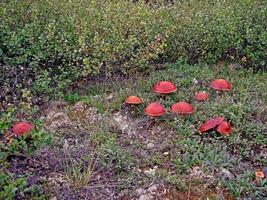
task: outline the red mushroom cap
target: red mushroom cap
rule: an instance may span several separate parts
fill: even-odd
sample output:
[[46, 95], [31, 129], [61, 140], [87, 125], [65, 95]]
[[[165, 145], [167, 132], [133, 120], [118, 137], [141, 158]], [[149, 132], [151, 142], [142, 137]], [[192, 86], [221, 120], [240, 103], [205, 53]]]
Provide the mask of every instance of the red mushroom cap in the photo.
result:
[[223, 79], [215, 79], [217, 80], [213, 80], [210, 85], [213, 89], [218, 90], [226, 91], [230, 91], [232, 87], [231, 85], [227, 80]]
[[144, 101], [142, 99], [137, 96], [130, 96], [126, 98], [125, 101], [126, 103], [131, 104], [140, 104]]
[[20, 122], [16, 124], [15, 124], [12, 129], [12, 132], [17, 135], [19, 136], [23, 135], [28, 132], [32, 130], [34, 127], [31, 123], [27, 122]]
[[164, 108], [160, 103], [154, 102], [152, 103], [150, 103], [144, 110], [145, 114], [146, 114], [152, 117], [155, 117], [163, 115], [165, 112]]
[[202, 133], [203, 132], [205, 132], [215, 127], [221, 123], [223, 122], [224, 118], [225, 117], [215, 117], [217, 118], [213, 118], [206, 121], [203, 124], [202, 123], [198, 129], [198, 131]]
[[152, 88], [153, 92], [161, 94], [167, 94], [172, 93], [177, 91], [177, 89], [175, 85], [171, 82], [167, 81], [163, 81], [159, 82], [154, 85], [153, 86]]
[[229, 136], [232, 130], [232, 128], [230, 124], [231, 123], [229, 123], [225, 121], [224, 121], [220, 123], [216, 129], [216, 131], [223, 135], [228, 136]]
[[171, 107], [171, 112], [175, 113], [184, 114], [182, 115], [190, 114], [194, 112], [194, 109], [192, 105], [186, 102], [180, 102], [173, 104]]
[[195, 95], [195, 100], [198, 101], [207, 101], [208, 99], [208, 93], [204, 91], [202, 92], [197, 92]]

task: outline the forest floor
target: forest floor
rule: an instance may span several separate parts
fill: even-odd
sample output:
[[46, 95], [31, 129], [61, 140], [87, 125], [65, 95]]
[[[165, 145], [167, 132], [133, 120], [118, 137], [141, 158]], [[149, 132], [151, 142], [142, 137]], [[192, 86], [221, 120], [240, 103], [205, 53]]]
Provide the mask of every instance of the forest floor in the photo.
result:
[[[260, 182], [255, 181], [255, 171], [267, 166], [267, 73], [255, 73], [239, 68], [235, 65], [211, 67], [203, 66], [189, 66], [166, 65], [165, 69], [154, 72], [145, 77], [134, 77], [127, 79], [108, 80], [83, 83], [76, 83], [77, 89], [69, 92], [62, 100], [52, 101], [41, 106], [39, 116], [42, 123], [42, 127], [53, 135], [52, 145], [40, 148], [27, 159], [19, 157], [11, 159], [9, 168], [12, 173], [31, 174], [27, 181], [27, 186], [40, 185], [42, 193], [50, 199], [116, 199], [127, 200], [134, 199], [138, 200], [205, 199], [232, 199], [239, 198], [264, 199], [267, 195], [267, 183], [266, 179]], [[230, 136], [222, 136], [213, 130], [206, 133], [200, 134], [197, 130], [200, 124], [206, 120], [218, 116], [222, 116], [231, 123], [233, 130]], [[150, 91], [153, 84], [163, 80], [172, 81], [177, 87], [178, 91], [163, 98]], [[172, 114], [168, 111], [172, 104], [179, 101], [186, 101], [194, 105], [195, 111], [192, 115], [182, 116]], [[146, 116], [143, 111], [146, 105], [155, 101], [161, 103], [165, 108], [167, 113], [153, 121]], [[210, 82], [217, 78], [223, 78], [229, 81], [233, 87], [230, 92], [216, 92], [210, 88]], [[131, 95], [136, 95], [145, 100], [143, 104], [136, 106], [125, 105], [124, 99]], [[209, 93], [209, 99], [205, 102], [196, 102], [193, 97], [197, 91], [205, 91]], [[17, 117], [25, 120], [25, 114]]]

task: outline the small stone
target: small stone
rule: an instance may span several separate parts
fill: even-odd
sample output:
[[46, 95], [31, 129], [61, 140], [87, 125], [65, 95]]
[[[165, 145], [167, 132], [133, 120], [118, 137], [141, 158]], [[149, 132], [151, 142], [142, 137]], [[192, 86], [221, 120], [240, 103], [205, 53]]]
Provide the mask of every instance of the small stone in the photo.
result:
[[169, 152], [164, 152], [163, 155], [167, 156], [168, 154], [169, 156]]

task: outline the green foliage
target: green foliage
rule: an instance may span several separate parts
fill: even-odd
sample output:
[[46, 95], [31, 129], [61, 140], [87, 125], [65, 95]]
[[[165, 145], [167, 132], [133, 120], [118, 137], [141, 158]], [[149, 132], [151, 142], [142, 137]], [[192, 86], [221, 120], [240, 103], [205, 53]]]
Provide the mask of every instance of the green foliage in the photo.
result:
[[122, 149], [119, 145], [114, 134], [107, 132], [100, 133], [98, 132], [97, 134], [93, 135], [93, 141], [99, 144], [101, 147], [100, 155], [99, 156], [100, 160], [99, 162], [104, 166], [108, 168], [112, 166], [113, 167], [119, 172], [127, 171], [128, 170], [132, 167], [133, 167], [133, 161], [131, 155], [127, 152]]
[[253, 173], [252, 173], [249, 171], [245, 171], [244, 174], [239, 175], [233, 180], [222, 180], [222, 185], [228, 188], [234, 196], [235, 197], [240, 197], [242, 194], [248, 196], [248, 195], [251, 196], [252, 199], [264, 199], [265, 196], [266, 198], [267, 192], [267, 183], [266, 179], [264, 179], [257, 184], [258, 183], [251, 183], [251, 180], [254, 178]]
[[13, 196], [14, 198], [16, 192], [21, 191], [22, 191], [26, 184], [26, 182], [24, 178], [18, 178], [14, 179], [10, 176], [1, 171], [0, 172], [0, 199], [4, 199], [9, 200], [13, 199]]
[[7, 110], [7, 111], [0, 115], [0, 135], [1, 137], [4, 133], [4, 131], [6, 131], [9, 127], [11, 123], [12, 119], [12, 115], [14, 111], [15, 110], [11, 107], [10, 106]]
[[193, 140], [190, 138], [191, 139], [181, 140], [183, 141], [178, 141], [177, 144], [181, 149], [181, 156], [177, 158], [174, 162], [175, 162], [177, 168], [180, 170], [184, 168], [187, 169], [192, 167], [196, 165], [206, 165], [206, 167], [210, 167], [214, 168], [222, 166], [227, 166], [231, 165], [234, 161], [233, 159], [232, 161], [229, 155], [227, 155], [226, 147], [222, 147], [218, 145], [205, 143], [197, 140]]
[[17, 89], [33, 86], [35, 92], [40, 93], [53, 94], [54, 88], [65, 90], [69, 82], [79, 77], [97, 74], [109, 75], [115, 72], [131, 73], [137, 71], [146, 71], [150, 69], [150, 63], [167, 61], [172, 62], [178, 60], [185, 62], [194, 63], [203, 61], [213, 63], [218, 60], [228, 60], [238, 62], [245, 66], [251, 66], [256, 69], [266, 70], [266, 56], [267, 38], [266, 31], [267, 11], [266, 2], [262, 0], [232, 1], [176, 1], [170, 5], [159, 2], [150, 6], [142, 1], [134, 3], [124, 0], [109, 1], [75, 0], [71, 1], [65, 0], [61, 1], [49, 0], [42, 1], [36, 0], [32, 1], [28, 0], [22, 2], [17, 0], [0, 2], [0, 51], [1, 79], [6, 93]]

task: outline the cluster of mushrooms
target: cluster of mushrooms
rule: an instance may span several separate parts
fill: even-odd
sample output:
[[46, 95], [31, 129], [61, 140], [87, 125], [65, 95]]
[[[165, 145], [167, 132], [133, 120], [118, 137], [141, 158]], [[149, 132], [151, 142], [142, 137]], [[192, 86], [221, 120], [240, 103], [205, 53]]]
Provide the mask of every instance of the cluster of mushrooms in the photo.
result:
[[[225, 136], [229, 136], [232, 130], [230, 123], [224, 120], [224, 117], [218, 117], [209, 119], [199, 126], [198, 132], [201, 133], [208, 131], [215, 128], [217, 132]], [[161, 81], [152, 86], [152, 91], [155, 93], [160, 95], [164, 97], [169, 94], [177, 91], [177, 87], [171, 82], [167, 81]], [[194, 107], [190, 104], [186, 102], [182, 101], [173, 104], [170, 108], [170, 112], [177, 114], [183, 115], [183, 116], [192, 114], [194, 111]], [[165, 109], [160, 103], [156, 102], [152, 102], [144, 109], [144, 113], [149, 116], [153, 118], [161, 116], [165, 114]], [[228, 81], [224, 79], [215, 79], [210, 84], [211, 88], [218, 91], [229, 91], [232, 89], [232, 85]], [[143, 103], [143, 99], [137, 96], [130, 96], [125, 99], [125, 103], [132, 105], [137, 105]], [[203, 101], [207, 101], [209, 96], [207, 92], [202, 91], [195, 94], [195, 100], [200, 102]]]
[[[209, 119], [199, 126], [198, 132], [202, 133], [210, 130], [215, 128], [217, 132], [225, 136], [229, 136], [232, 130], [230, 123], [226, 121], [224, 121], [224, 117], [214, 117], [216, 118]], [[5, 139], [8, 143], [12, 142], [13, 136], [21, 136], [32, 131], [34, 129], [34, 125], [29, 122], [18, 122], [13, 126], [11, 130], [11, 134], [6, 136]], [[152, 87], [152, 91], [164, 97], [169, 94], [177, 91], [176, 86], [172, 82], [166, 81], [162, 81], [157, 83]], [[177, 102], [172, 105], [170, 109], [172, 113], [183, 115], [183, 116], [191, 114], [195, 111], [192, 105], [186, 102]], [[156, 102], [152, 102], [144, 109], [144, 113], [149, 116], [153, 118], [161, 116], [165, 114], [165, 109], [161, 104]], [[217, 79], [212, 81], [210, 85], [214, 90], [221, 91], [230, 91], [232, 87], [228, 81], [224, 79]], [[261, 170], [258, 170], [255, 172], [256, 182], [260, 182], [262, 180], [267, 177], [267, 167], [265, 167]], [[136, 105], [143, 103], [143, 99], [137, 96], [129, 96], [125, 101], [127, 104]], [[202, 91], [195, 94], [195, 100], [200, 102], [207, 101], [209, 96], [207, 92]]]

